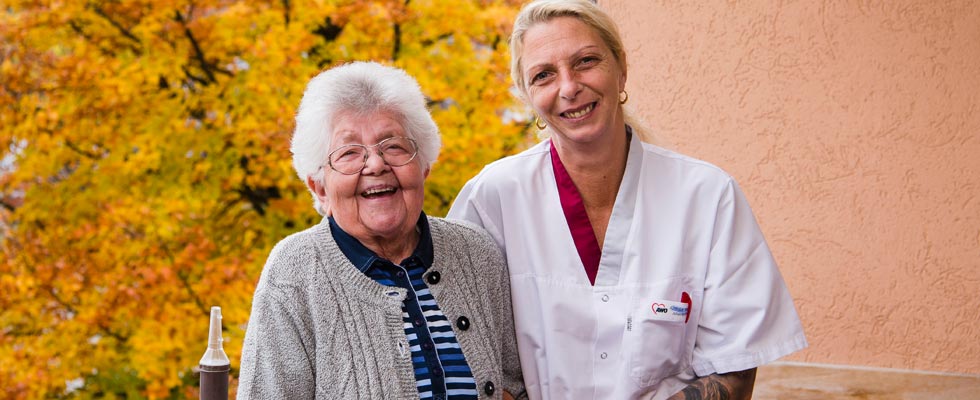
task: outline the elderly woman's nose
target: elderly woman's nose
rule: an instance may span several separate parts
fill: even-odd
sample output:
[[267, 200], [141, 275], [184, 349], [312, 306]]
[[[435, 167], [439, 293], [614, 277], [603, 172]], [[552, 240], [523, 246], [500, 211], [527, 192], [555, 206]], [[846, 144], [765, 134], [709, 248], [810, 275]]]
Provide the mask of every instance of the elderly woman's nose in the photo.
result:
[[390, 167], [384, 159], [380, 152], [376, 150], [369, 150], [366, 155], [365, 166], [362, 172], [369, 174], [373, 174], [378, 173], [390, 168]]

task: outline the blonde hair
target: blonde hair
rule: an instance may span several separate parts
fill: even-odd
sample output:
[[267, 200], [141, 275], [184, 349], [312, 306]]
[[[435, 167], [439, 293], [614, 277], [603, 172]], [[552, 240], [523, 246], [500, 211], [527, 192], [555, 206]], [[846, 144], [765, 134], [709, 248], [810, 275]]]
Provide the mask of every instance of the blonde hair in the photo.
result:
[[[524, 5], [515, 20], [513, 30], [509, 41], [511, 54], [511, 76], [520, 100], [530, 105], [527, 89], [527, 83], [522, 73], [522, 68], [525, 34], [532, 26], [561, 17], [570, 17], [575, 18], [594, 30], [613, 55], [615, 59], [624, 70], [627, 68], [627, 59], [622, 39], [617, 26], [611, 17], [590, 0], [535, 0]], [[630, 108], [623, 106], [624, 118], [641, 140], [650, 143], [660, 142]]]

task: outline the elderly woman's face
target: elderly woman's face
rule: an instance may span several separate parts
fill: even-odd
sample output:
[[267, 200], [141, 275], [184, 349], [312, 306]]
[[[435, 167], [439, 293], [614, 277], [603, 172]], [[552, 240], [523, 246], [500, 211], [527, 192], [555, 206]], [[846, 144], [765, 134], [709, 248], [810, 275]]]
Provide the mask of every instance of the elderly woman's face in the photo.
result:
[[618, 63], [612, 52], [592, 28], [573, 17], [558, 17], [531, 27], [525, 32], [522, 59], [522, 73], [527, 86], [527, 93], [534, 111], [563, 139], [587, 143], [600, 137], [615, 123], [619, 122], [619, 93], [624, 89], [626, 80], [626, 69]]
[[[370, 148], [369, 156], [362, 171], [351, 175], [342, 174], [324, 165], [324, 191], [315, 190], [322, 203], [326, 205], [338, 224], [348, 233], [362, 241], [369, 238], [390, 240], [406, 236], [413, 230], [422, 210], [424, 195], [423, 183], [428, 173], [428, 168], [423, 168], [418, 156], [406, 165], [392, 167], [378, 155], [378, 147]], [[393, 114], [383, 112], [365, 115], [342, 112], [334, 117], [331, 151], [350, 144], [370, 146], [390, 137], [409, 137]]]

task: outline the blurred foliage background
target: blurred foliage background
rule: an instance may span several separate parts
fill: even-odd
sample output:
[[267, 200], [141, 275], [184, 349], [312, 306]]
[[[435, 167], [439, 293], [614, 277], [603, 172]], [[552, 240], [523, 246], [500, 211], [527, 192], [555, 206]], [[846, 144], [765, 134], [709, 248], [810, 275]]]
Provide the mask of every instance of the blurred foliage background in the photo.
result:
[[527, 112], [509, 93], [507, 36], [520, 2], [507, 0], [294, 1], [154, 0], [4, 1], [0, 7], [0, 356], [0, 398], [197, 398], [195, 368], [206, 347], [210, 305], [223, 307], [225, 347], [236, 374], [252, 293], [268, 251], [280, 238], [319, 222], [308, 193], [292, 169], [288, 148], [294, 113], [308, 79], [323, 69], [352, 60], [373, 60], [404, 68], [419, 80], [443, 134], [444, 149], [427, 182], [425, 212], [442, 217], [462, 184], [488, 162], [523, 149], [530, 143]]

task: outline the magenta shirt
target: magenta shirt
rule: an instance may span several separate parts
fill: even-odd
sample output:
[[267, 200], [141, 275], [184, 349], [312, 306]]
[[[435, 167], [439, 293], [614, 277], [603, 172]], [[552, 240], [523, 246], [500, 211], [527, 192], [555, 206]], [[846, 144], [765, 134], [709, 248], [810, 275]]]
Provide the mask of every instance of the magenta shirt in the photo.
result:
[[553, 142], [550, 147], [551, 158], [560, 201], [568, 226], [578, 253], [590, 282], [594, 287], [602, 250], [599, 246], [592, 227], [582, 198], [570, 176], [561, 161]]

